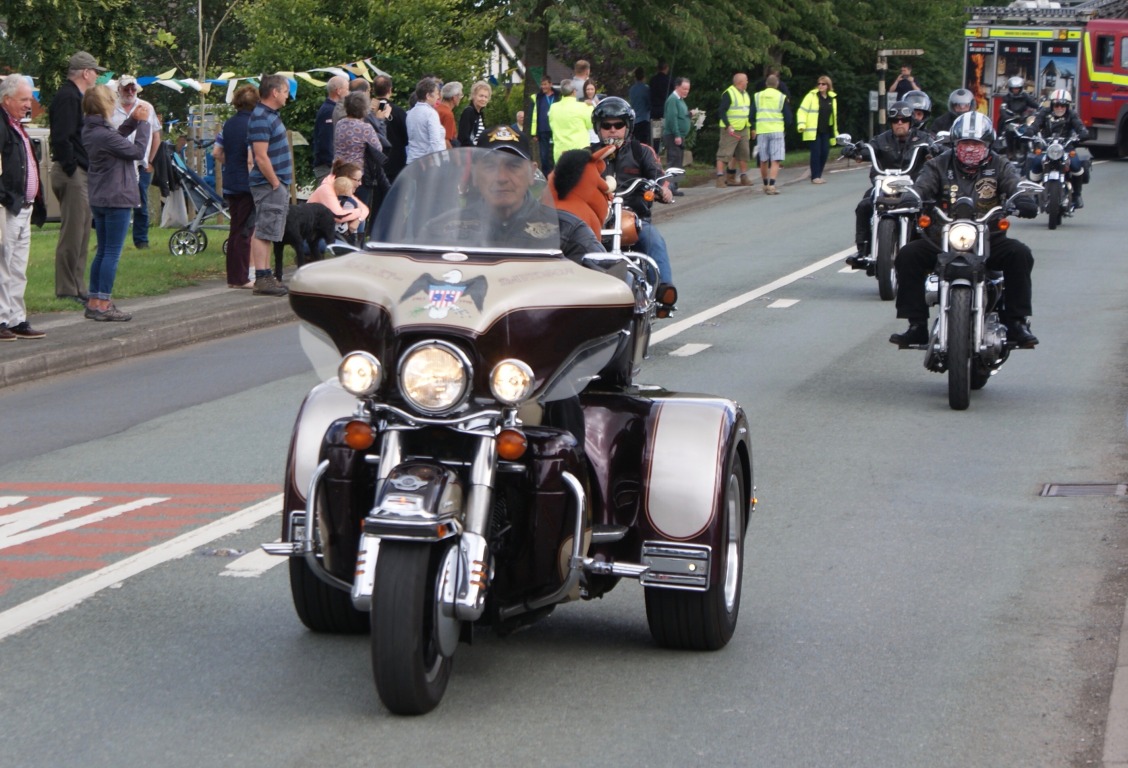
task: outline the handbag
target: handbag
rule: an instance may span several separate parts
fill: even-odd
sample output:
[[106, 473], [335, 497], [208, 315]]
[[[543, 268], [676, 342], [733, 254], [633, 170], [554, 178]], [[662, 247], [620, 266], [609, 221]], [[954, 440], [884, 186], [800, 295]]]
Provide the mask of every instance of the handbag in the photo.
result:
[[183, 186], [170, 192], [165, 201], [161, 217], [161, 228], [178, 229], [189, 226], [189, 220]]

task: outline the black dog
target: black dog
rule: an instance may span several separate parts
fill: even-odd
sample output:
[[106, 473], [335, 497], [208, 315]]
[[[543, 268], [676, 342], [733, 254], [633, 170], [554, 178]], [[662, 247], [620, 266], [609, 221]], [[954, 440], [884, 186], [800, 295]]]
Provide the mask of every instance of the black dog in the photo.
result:
[[278, 281], [282, 279], [285, 246], [290, 245], [295, 250], [297, 267], [311, 261], [320, 260], [322, 254], [320, 240], [325, 244], [332, 244], [336, 238], [335, 220], [331, 211], [326, 207], [316, 202], [289, 206], [282, 242], [273, 243], [274, 255], [274, 274]]

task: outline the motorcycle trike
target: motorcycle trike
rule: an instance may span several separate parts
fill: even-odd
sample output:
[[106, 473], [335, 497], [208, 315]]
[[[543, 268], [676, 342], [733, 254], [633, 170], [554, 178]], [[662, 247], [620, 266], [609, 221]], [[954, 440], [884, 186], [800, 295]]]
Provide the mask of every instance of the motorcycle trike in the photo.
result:
[[514, 189], [497, 184], [498, 151], [462, 147], [420, 158], [402, 172], [385, 200], [366, 246], [298, 269], [289, 287], [307, 354], [324, 376], [300, 406], [287, 456], [280, 542], [263, 546], [289, 558], [291, 598], [299, 619], [315, 633], [369, 632], [373, 676], [380, 699], [395, 714], [423, 714], [439, 704], [449, 683], [455, 651], [487, 626], [500, 635], [547, 615], [562, 602], [599, 598], [625, 579], [640, 581], [650, 633], [661, 647], [718, 650], [733, 636], [740, 604], [744, 540], [754, 499], [749, 422], [741, 406], [726, 397], [672, 392], [637, 382], [657, 304], [643, 268], [625, 254], [603, 253], [572, 259], [562, 253], [555, 211], [540, 204], [536, 181], [521, 196], [519, 214], [502, 216], [491, 206]]

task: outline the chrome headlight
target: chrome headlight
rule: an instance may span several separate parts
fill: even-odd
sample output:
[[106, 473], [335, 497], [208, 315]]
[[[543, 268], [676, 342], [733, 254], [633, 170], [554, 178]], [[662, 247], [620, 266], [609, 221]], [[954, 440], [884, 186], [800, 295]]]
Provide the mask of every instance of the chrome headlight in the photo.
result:
[[978, 235], [977, 227], [971, 224], [965, 223], [956, 223], [951, 226], [948, 233], [948, 243], [951, 250], [955, 251], [966, 252], [970, 251], [975, 247]]
[[467, 357], [455, 346], [441, 342], [429, 341], [417, 344], [407, 350], [402, 359], [399, 375], [402, 395], [415, 407], [427, 413], [441, 413], [461, 404], [466, 399], [472, 379], [472, 367]]
[[906, 187], [911, 186], [911, 179], [906, 176], [888, 176], [881, 179], [880, 186], [880, 190], [883, 195], [888, 196], [896, 196], [901, 195]]
[[1053, 143], [1047, 148], [1046, 153], [1047, 157], [1052, 160], [1060, 160], [1064, 154], [1064, 147], [1058, 143]]
[[518, 359], [507, 359], [498, 363], [493, 369], [490, 376], [490, 388], [494, 398], [507, 405], [516, 405], [526, 400], [532, 392], [534, 384], [534, 377], [531, 367]]
[[338, 366], [338, 379], [345, 390], [359, 398], [373, 394], [380, 386], [382, 370], [379, 361], [369, 353], [361, 351], [348, 353]]

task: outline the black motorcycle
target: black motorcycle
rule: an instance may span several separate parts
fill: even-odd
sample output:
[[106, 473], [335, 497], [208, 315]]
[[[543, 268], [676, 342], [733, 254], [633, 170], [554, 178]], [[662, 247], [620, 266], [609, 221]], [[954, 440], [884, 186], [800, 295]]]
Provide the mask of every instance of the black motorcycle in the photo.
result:
[[[1063, 217], [1072, 216], [1075, 210], [1073, 199], [1074, 188], [1070, 168], [1070, 160], [1076, 156], [1076, 146], [1079, 140], [1075, 134], [1067, 138], [1056, 136], [1046, 138], [1036, 135], [1027, 138], [1033, 145], [1033, 154], [1043, 156], [1042, 177], [1040, 181], [1045, 190], [1040, 197], [1040, 209], [1047, 214], [1049, 229], [1054, 230], [1062, 223]], [[1038, 181], [1034, 176], [1031, 171], [1031, 180]]]
[[[934, 273], [926, 279], [926, 301], [931, 306], [941, 307], [927, 344], [908, 347], [925, 350], [924, 366], [929, 370], [948, 374], [949, 406], [955, 410], [965, 410], [969, 406], [971, 390], [981, 390], [1006, 361], [1014, 345], [1008, 343], [1006, 327], [999, 319], [1006, 302], [1003, 272], [987, 269], [986, 264], [990, 256], [990, 226], [994, 221], [1002, 231], [1010, 226], [1005, 216], [1013, 210], [1013, 203], [1018, 196], [1041, 190], [1040, 185], [1024, 180], [1015, 195], [977, 217], [974, 200], [967, 197], [959, 198], [948, 213], [930, 201], [921, 205], [943, 221], [939, 242], [940, 248]], [[920, 222], [925, 229], [930, 223], [929, 214], [922, 214]]]

